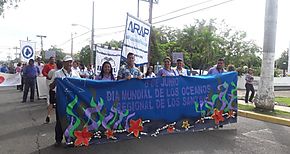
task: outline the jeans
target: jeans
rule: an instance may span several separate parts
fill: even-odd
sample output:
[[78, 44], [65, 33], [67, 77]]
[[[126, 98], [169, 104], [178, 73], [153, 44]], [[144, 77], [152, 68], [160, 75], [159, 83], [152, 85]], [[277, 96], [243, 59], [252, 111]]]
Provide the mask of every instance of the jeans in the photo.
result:
[[[246, 89], [245, 101], [247, 104], [249, 100], [251, 103], [254, 97], [255, 91], [253, 85], [253, 84], [246, 83], [245, 85]], [[250, 90], [251, 92], [250, 98], [249, 99], [249, 94]]]
[[36, 82], [36, 78], [25, 78], [24, 82], [25, 82], [24, 86], [23, 101], [24, 102], [26, 102], [29, 89], [30, 89], [30, 100], [34, 100], [35, 86]]

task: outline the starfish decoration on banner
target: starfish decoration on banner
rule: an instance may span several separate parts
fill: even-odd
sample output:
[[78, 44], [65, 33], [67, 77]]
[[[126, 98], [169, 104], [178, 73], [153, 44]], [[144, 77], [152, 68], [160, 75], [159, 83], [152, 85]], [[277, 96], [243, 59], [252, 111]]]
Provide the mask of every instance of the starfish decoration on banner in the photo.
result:
[[89, 142], [91, 138], [93, 135], [93, 133], [89, 132], [88, 133], [88, 128], [86, 127], [84, 127], [82, 131], [74, 131], [74, 134], [77, 138], [75, 141], [74, 145], [77, 146], [81, 146], [83, 145], [88, 146], [89, 144]]
[[107, 139], [116, 139], [114, 136], [114, 131], [110, 129], [108, 129], [105, 133], [105, 134], [107, 137]]
[[139, 119], [135, 121], [136, 120], [130, 120], [130, 126], [129, 131], [130, 133], [129, 136], [132, 132], [136, 138], [139, 137], [139, 132], [143, 131], [142, 121], [143, 120], [139, 118]]
[[185, 128], [187, 131], [190, 127], [190, 125], [188, 120], [184, 121], [182, 123], [182, 128]]
[[176, 128], [172, 125], [169, 125], [167, 129], [168, 134], [169, 133], [173, 133], [175, 129]]
[[218, 109], [215, 109], [213, 115], [210, 117], [213, 118], [215, 120], [215, 124], [218, 125], [220, 121], [224, 121], [224, 118], [222, 114], [223, 112], [223, 110], [219, 111]]
[[228, 119], [232, 117], [233, 118], [235, 118], [235, 112], [232, 110], [231, 110], [226, 114], [229, 116], [225, 117]]

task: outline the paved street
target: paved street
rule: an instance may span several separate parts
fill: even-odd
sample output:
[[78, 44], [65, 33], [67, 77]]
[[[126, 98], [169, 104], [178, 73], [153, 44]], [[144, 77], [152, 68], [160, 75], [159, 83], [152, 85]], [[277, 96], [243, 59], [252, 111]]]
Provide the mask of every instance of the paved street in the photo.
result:
[[290, 127], [282, 126], [265, 122], [258, 121], [240, 117], [237, 124], [226, 125], [223, 129], [205, 131], [201, 132], [178, 134], [160, 136], [156, 138], [149, 137], [145, 137], [140, 140], [130, 140], [114, 143], [98, 145], [92, 145], [88, 147], [74, 148], [68, 148], [64, 146], [59, 148], [53, 147], [54, 139], [54, 132], [55, 116], [52, 117], [52, 123], [48, 124], [43, 124], [46, 116], [46, 105], [45, 101], [36, 101], [33, 103], [29, 103], [24, 104], [20, 103], [22, 95], [22, 93], [17, 91], [13, 86], [8, 88], [0, 88], [0, 119], [1, 123], [0, 128], [0, 153], [75, 153], [106, 153], [110, 154], [115, 153], [133, 153], [131, 154], [148, 153], [202, 153], [206, 154], [211, 153], [259, 153], [263, 154], [282, 153], [289, 153], [290, 149]]

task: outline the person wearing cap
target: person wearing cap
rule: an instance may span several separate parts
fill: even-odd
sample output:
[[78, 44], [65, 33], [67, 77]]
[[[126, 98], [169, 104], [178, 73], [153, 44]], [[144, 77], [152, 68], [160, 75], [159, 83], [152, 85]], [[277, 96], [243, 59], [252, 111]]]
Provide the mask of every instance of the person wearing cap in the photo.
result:
[[22, 103], [24, 103], [26, 102], [29, 89], [30, 89], [30, 102], [34, 102], [34, 96], [35, 90], [36, 78], [39, 73], [39, 71], [35, 65], [34, 66], [34, 61], [35, 60], [31, 59], [30, 58], [29, 63], [23, 70], [23, 75], [25, 79], [23, 98]]
[[177, 66], [175, 70], [177, 75], [182, 76], [188, 76], [188, 73], [186, 69], [182, 67], [184, 66], [184, 64], [182, 59], [180, 58], [178, 58], [176, 62], [177, 62]]
[[52, 78], [48, 76], [48, 74], [53, 68], [54, 70], [56, 66], [55, 65], [55, 56], [54, 58], [53, 56], [49, 58], [49, 62], [48, 63], [44, 65], [44, 67], [42, 71], [43, 76], [46, 77], [46, 84], [48, 88], [47, 95], [46, 93], [47, 99], [47, 104], [49, 104], [49, 99], [50, 101], [49, 94], [49, 88], [50, 90], [49, 85], [51, 79]]
[[164, 68], [160, 69], [157, 74], [157, 76], [176, 76], [178, 75], [175, 70], [174, 71], [171, 67], [171, 59], [170, 57], [166, 57], [166, 59], [165, 57], [163, 61], [164, 63]]
[[[68, 77], [75, 78], [80, 78], [79, 74], [75, 71], [72, 69], [72, 65], [73, 61], [72, 57], [68, 55], [66, 55], [63, 59], [63, 67], [59, 70], [54, 73], [51, 80], [52, 80], [50, 85], [50, 89], [54, 89], [56, 86], [56, 78], [64, 78]], [[63, 133], [64, 133], [61, 127], [61, 125], [60, 120], [58, 115], [57, 106], [58, 102], [56, 102], [56, 117], [55, 134], [55, 146], [60, 146], [63, 139]], [[57, 92], [57, 89], [56, 90]]]
[[127, 66], [121, 68], [118, 73], [117, 80], [125, 79], [130, 80], [128, 79], [135, 78], [142, 79], [142, 74], [139, 69], [135, 66], [135, 55], [132, 53], [128, 53], [127, 58]]

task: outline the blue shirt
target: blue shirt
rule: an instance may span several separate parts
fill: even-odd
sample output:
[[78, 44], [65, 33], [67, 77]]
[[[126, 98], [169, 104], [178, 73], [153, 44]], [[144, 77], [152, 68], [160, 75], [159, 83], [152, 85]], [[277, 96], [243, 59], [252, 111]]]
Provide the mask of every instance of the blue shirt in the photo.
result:
[[214, 67], [210, 68], [207, 75], [216, 75], [214, 74], [224, 73], [225, 71], [223, 68], [220, 70], [217, 69], [215, 65]]
[[4, 65], [1, 69], [1, 72], [4, 73], [8, 73], [8, 68], [5, 66]]
[[23, 73], [24, 77], [31, 78], [36, 78], [39, 73], [40, 73], [38, 68], [36, 66], [32, 65], [28, 65], [23, 69]]

